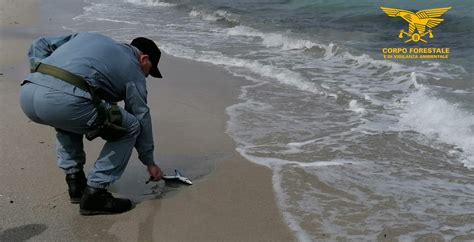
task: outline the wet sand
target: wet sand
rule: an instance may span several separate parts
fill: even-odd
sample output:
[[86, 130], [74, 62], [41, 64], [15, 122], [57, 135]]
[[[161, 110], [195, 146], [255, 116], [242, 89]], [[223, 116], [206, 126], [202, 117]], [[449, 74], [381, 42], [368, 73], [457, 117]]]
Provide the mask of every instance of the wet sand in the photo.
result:
[[[56, 166], [54, 129], [30, 122], [22, 112], [18, 104], [19, 82], [28, 72], [26, 53], [32, 40], [42, 35], [54, 33], [68, 33], [63, 29], [58, 28], [58, 24], [82, 10], [76, 2], [73, 6], [59, 1], [26, 1], [21, 4], [10, 0], [1, 2], [0, 69], [0, 160], [0, 240], [67, 240], [180, 241], [290, 241], [295, 239], [284, 222], [278, 209], [272, 189], [271, 170], [251, 163], [241, 157], [235, 150], [235, 144], [225, 133], [227, 118], [224, 108], [236, 102], [240, 87], [245, 81], [234, 77], [218, 67], [164, 55], [160, 66], [165, 78], [148, 80], [149, 104], [152, 110], [156, 150], [154, 154], [167, 174], [177, 168], [195, 181], [192, 186], [167, 187], [162, 195], [142, 195], [151, 191], [156, 184], [144, 185], [147, 178], [146, 168], [138, 161], [137, 154], [133, 154], [123, 178], [110, 188], [119, 195], [131, 197], [138, 203], [132, 211], [119, 215], [86, 217], [80, 216], [78, 205], [69, 204], [63, 173]], [[88, 171], [104, 142], [97, 140], [92, 142], [85, 141]]]

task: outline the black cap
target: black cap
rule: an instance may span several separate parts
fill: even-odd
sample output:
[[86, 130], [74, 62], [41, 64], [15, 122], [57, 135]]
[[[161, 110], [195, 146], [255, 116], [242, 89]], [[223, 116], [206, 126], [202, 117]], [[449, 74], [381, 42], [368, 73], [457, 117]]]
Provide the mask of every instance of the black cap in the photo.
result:
[[139, 37], [132, 40], [131, 45], [134, 46], [140, 50], [140, 51], [149, 56], [150, 60], [152, 64], [152, 67], [150, 71], [150, 75], [157, 78], [162, 78], [162, 76], [159, 70], [158, 69], [158, 63], [161, 56], [161, 52], [153, 40], [148, 39], [143, 37]]

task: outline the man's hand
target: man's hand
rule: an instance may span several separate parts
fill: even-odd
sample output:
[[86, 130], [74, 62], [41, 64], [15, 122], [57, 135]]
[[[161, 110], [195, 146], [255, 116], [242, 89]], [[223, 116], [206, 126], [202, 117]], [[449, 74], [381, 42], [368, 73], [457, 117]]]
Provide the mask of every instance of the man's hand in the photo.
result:
[[150, 180], [153, 181], [157, 181], [161, 180], [163, 176], [163, 172], [161, 171], [160, 167], [155, 164], [147, 166], [147, 169], [150, 176]]

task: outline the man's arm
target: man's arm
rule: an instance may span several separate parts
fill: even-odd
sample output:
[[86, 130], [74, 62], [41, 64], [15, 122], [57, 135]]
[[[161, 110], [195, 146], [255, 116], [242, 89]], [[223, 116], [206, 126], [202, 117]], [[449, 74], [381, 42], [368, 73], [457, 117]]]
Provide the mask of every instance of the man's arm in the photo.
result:
[[78, 34], [74, 34], [70, 35], [62, 36], [57, 36], [41, 37], [33, 41], [28, 53], [29, 60], [31, 65], [51, 55], [56, 49], [76, 36]]
[[154, 149], [154, 143], [153, 139], [152, 126], [150, 114], [150, 110], [147, 104], [147, 94], [145, 80], [141, 82], [131, 82], [127, 83], [126, 87], [125, 108], [126, 111], [132, 114], [137, 118], [140, 123], [141, 129], [140, 133], [136, 140], [135, 147], [138, 153], [140, 161], [145, 165], [149, 166], [155, 164], [153, 155]]

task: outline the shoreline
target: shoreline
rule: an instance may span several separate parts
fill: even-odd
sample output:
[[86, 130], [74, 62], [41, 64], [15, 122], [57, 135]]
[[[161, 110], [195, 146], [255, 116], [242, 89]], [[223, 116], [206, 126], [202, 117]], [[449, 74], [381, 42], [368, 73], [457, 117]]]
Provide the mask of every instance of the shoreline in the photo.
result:
[[[54, 1], [41, 1], [42, 5], [17, 6], [16, 11], [10, 10], [13, 22], [6, 27], [2, 25], [1, 49], [8, 49], [14, 58], [2, 58], [0, 72], [0, 105], [4, 114], [0, 119], [2, 165], [0, 180], [0, 210], [4, 219], [0, 225], [0, 240], [22, 239], [55, 240], [62, 238], [69, 240], [115, 240], [148, 241], [156, 240], [179, 241], [243, 241], [286, 241], [295, 240], [278, 209], [272, 186], [272, 170], [246, 160], [236, 152], [234, 141], [224, 132], [228, 118], [224, 108], [235, 103], [244, 80], [233, 76], [221, 68], [205, 63], [164, 55], [161, 65], [165, 79], [148, 79], [149, 103], [152, 110], [156, 151], [156, 158], [161, 161], [160, 166], [167, 171], [177, 168], [184, 170], [186, 175], [195, 178], [193, 186], [180, 188], [157, 199], [141, 201], [132, 211], [120, 215], [87, 217], [80, 216], [77, 205], [69, 204], [63, 173], [56, 167], [54, 154], [55, 136], [53, 128], [32, 123], [23, 114], [18, 103], [19, 80], [27, 74], [26, 51], [34, 37], [50, 34], [56, 25], [79, 10], [66, 7], [66, 3]], [[121, 180], [136, 183], [129, 188], [145, 189], [142, 182], [147, 178], [145, 168], [134, 153]], [[84, 142], [87, 156], [86, 171], [102, 147], [102, 141]], [[37, 13], [39, 21], [20, 21], [13, 18], [26, 12], [33, 16]], [[53, 17], [56, 11], [63, 11], [57, 19]], [[120, 182], [113, 188], [120, 191]], [[51, 11], [53, 5], [60, 5]]]

